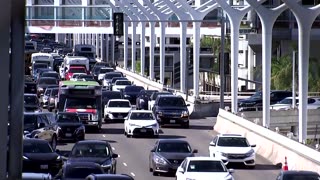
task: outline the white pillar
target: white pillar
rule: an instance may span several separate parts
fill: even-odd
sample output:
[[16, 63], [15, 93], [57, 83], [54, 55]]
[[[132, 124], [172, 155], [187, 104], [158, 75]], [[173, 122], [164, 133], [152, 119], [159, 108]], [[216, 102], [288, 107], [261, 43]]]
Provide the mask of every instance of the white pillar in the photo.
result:
[[149, 23], [150, 27], [150, 42], [149, 59], [149, 69], [150, 73], [149, 71], [150, 79], [153, 80], [154, 80], [155, 76], [154, 75], [154, 54], [155, 42], [156, 44], [155, 39], [156, 41], [155, 34], [155, 22], [151, 22]]
[[299, 94], [299, 108], [298, 106], [299, 114], [299, 142], [304, 143], [307, 138], [307, 129], [308, 113], [307, 109], [308, 95], [308, 77], [309, 71], [308, 66], [309, 68], [310, 34], [312, 25], [316, 18], [320, 13], [320, 6], [316, 6], [316, 8], [307, 8], [303, 7], [296, 2], [289, 0], [282, 0], [291, 10], [295, 16], [298, 24], [299, 33], [298, 60], [298, 70], [299, 74], [298, 78], [299, 82], [298, 81], [299, 88], [298, 86]]
[[186, 83], [185, 83], [187, 79], [186, 78], [186, 72], [185, 74], [187, 64], [186, 51], [186, 38], [187, 22], [180, 22], [180, 31], [181, 29], [180, 38], [180, 91], [184, 93], [186, 93]]
[[106, 34], [105, 37], [105, 61], [108, 62], [109, 62], [110, 58], [109, 57], [109, 34]]
[[131, 64], [131, 71], [134, 72], [135, 72], [136, 68], [135, 69], [136, 61], [136, 30], [137, 22], [131, 22], [132, 26], [132, 34], [131, 38], [132, 42], [131, 47], [132, 45]]
[[194, 40], [193, 45], [193, 75], [194, 89], [194, 93], [193, 95], [196, 100], [199, 96], [199, 73], [200, 49], [200, 29], [201, 23], [199, 22], [193, 22], [193, 36]]
[[[252, 80], [254, 80], [253, 76], [254, 58], [254, 53], [251, 47], [249, 45], [248, 47], [248, 80], [254, 81]], [[254, 89], [254, 83], [248, 82], [248, 89]]]
[[95, 41], [96, 51], [97, 59], [98, 57], [101, 61], [100, 50], [100, 41], [99, 36], [101, 35], [97, 34], [95, 36]]
[[100, 46], [101, 44], [100, 51], [100, 57], [102, 61], [105, 61], [104, 50], [105, 50], [104, 47], [105, 43], [104, 42], [104, 37], [105, 35], [104, 34], [100, 34]]
[[160, 22], [160, 26], [161, 30], [160, 35], [160, 83], [163, 84], [164, 84], [165, 72], [165, 33], [166, 23], [164, 22]]
[[145, 32], [146, 24], [145, 22], [141, 22], [141, 33], [140, 48], [141, 55], [139, 56], [141, 56], [140, 60], [141, 64], [141, 75], [143, 76], [145, 73]]
[[85, 40], [84, 38], [84, 43], [87, 44], [88, 44], [88, 34], [84, 34]]
[[123, 35], [124, 41], [123, 45], [124, 47], [124, 69], [126, 69], [127, 71], [128, 65], [127, 67], [128, 61], [128, 22], [124, 22], [124, 37]]
[[111, 41], [112, 45], [111, 57], [112, 59], [111, 61], [114, 65], [115, 63], [115, 42], [116, 38], [112, 33], [112, 37]]

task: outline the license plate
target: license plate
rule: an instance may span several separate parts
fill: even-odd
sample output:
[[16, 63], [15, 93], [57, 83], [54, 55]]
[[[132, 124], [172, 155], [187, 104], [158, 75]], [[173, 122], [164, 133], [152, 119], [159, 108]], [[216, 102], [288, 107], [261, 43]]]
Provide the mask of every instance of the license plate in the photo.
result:
[[48, 169], [48, 165], [40, 165], [40, 169]]
[[72, 134], [70, 133], [66, 133], [65, 136], [68, 137], [72, 137]]
[[123, 118], [123, 116], [121, 115], [119, 115], [118, 118]]
[[146, 129], [141, 129], [140, 132], [146, 132]]
[[177, 121], [174, 120], [170, 120], [170, 123], [175, 123]]

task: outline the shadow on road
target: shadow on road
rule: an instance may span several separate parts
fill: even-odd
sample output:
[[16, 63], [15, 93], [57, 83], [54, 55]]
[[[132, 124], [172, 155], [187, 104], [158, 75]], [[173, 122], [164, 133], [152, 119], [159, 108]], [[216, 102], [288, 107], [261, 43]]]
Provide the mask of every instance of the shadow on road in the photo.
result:
[[124, 134], [124, 129], [122, 128], [104, 128], [100, 131], [104, 134], [115, 134], [113, 135], [120, 134]]
[[[274, 165], [272, 164], [256, 164], [254, 169], [251, 170], [280, 170], [282, 166], [281, 165], [281, 164]], [[252, 169], [249, 167], [247, 167], [241, 164], [231, 164], [226, 167], [230, 168], [239, 169], [239, 170], [244, 169]]]
[[175, 135], [159, 135], [159, 139], [176, 139], [187, 138], [185, 136]]
[[213, 126], [203, 125], [191, 125], [190, 124], [189, 129], [200, 130], [213, 130]]

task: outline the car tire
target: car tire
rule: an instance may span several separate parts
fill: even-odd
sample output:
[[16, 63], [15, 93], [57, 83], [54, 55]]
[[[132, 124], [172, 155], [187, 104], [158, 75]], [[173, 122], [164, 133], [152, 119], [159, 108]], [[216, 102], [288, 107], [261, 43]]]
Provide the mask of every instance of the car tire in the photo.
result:
[[51, 112], [52, 112], [52, 108], [48, 107], [48, 111]]
[[57, 144], [57, 139], [56, 135], [53, 135], [51, 142], [51, 146], [53, 150], [56, 150]]

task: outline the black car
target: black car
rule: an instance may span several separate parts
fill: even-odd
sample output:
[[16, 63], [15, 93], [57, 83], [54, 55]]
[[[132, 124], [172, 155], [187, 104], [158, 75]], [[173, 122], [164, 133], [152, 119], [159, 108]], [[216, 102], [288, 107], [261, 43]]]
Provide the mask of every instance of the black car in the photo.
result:
[[79, 141], [74, 145], [68, 158], [68, 159], [67, 163], [82, 162], [92, 162], [100, 164], [103, 169], [105, 173], [111, 174], [115, 174], [116, 172], [116, 166], [117, 162], [116, 159], [118, 156], [118, 154], [113, 153], [111, 146], [107, 141], [93, 140], [86, 140], [84, 141]]
[[88, 176], [85, 180], [134, 180], [131, 176], [124, 174], [92, 174]]
[[58, 112], [60, 113], [57, 113], [55, 123], [59, 128], [58, 137], [58, 141], [65, 140], [76, 140], [74, 141], [84, 140], [85, 138], [85, 127], [80, 120], [80, 119], [77, 113], [62, 112]]
[[150, 153], [149, 158], [149, 166], [150, 172], [153, 172], [153, 175], [157, 175], [159, 172], [164, 173], [175, 173], [177, 169], [186, 157], [190, 157], [194, 156], [194, 154], [198, 152], [196, 149], [192, 150], [192, 149], [188, 142], [184, 140], [174, 139], [161, 139], [156, 142], [153, 148]]
[[295, 171], [291, 170], [289, 171], [281, 171], [277, 177], [277, 179], [275, 180], [318, 180], [320, 179], [320, 175], [316, 172], [308, 171]]
[[36, 112], [32, 113], [26, 112], [24, 114], [24, 134], [26, 138], [35, 138], [42, 139], [48, 141], [53, 149], [56, 149], [57, 143], [57, 130], [53, 124], [50, 118], [50, 114], [53, 114], [51, 113], [40, 113]]
[[77, 78], [78, 81], [95, 81], [94, 77], [92, 75], [88, 75], [80, 74]]
[[44, 140], [31, 138], [33, 139], [24, 139], [23, 142], [23, 172], [28, 172], [45, 173], [56, 174], [61, 168], [63, 164], [63, 161], [61, 156], [53, 150], [48, 142]]
[[130, 85], [132, 86], [127, 86], [122, 90], [121, 90], [125, 99], [128, 99], [132, 105], [135, 105], [136, 101], [136, 99], [141, 90], [144, 90], [144, 87], [140, 86]]
[[167, 91], [164, 91], [160, 92], [156, 92], [152, 93], [152, 94], [149, 99], [148, 102], [148, 110], [152, 110], [154, 105], [155, 101], [159, 95], [173, 95], [173, 93]]
[[[239, 111], [251, 111], [262, 110], [262, 91], [258, 91], [260, 92], [256, 92], [255, 94], [248, 98], [247, 99], [239, 100], [238, 107], [239, 105]], [[282, 100], [287, 97], [292, 97], [292, 92], [290, 91], [274, 90], [270, 92], [270, 103], [271, 105], [276, 103]]]
[[184, 100], [181, 96], [173, 95], [159, 95], [156, 100], [152, 110], [156, 117], [160, 125], [169, 124], [180, 124], [181, 126], [185, 128], [189, 128], [189, 112], [187, 107], [190, 104], [186, 104]]
[[40, 107], [39, 100], [36, 94], [24, 94], [24, 104], [25, 112], [28, 112], [41, 111]]
[[148, 102], [151, 96], [154, 92], [158, 92], [158, 90], [141, 90], [138, 95], [136, 101], [136, 109], [139, 110], [139, 109], [148, 110]]
[[46, 88], [51, 87], [57, 87], [59, 82], [55, 78], [49, 77], [51, 78], [47, 77], [43, 77], [45, 78], [41, 78], [37, 80], [37, 95], [39, 96], [43, 95], [44, 91], [45, 93]]
[[72, 163], [65, 163], [62, 168], [59, 172], [55, 177], [54, 179], [69, 180], [73, 179], [80, 180], [84, 180], [88, 175], [93, 174], [103, 174], [104, 172], [100, 165], [96, 163], [92, 162], [74, 162]]
[[37, 93], [37, 85], [32, 76], [25, 76], [24, 89], [24, 93], [28, 93], [35, 94]]
[[60, 81], [61, 80], [60, 76], [57, 72], [53, 71], [48, 71], [50, 72], [45, 72], [40, 75], [40, 78], [49, 77], [55, 78], [56, 80]]
[[104, 76], [102, 84], [103, 86], [110, 90], [111, 86], [111, 82], [114, 77], [124, 77], [122, 73], [120, 72], [108, 72], [110, 73], [106, 73]]

